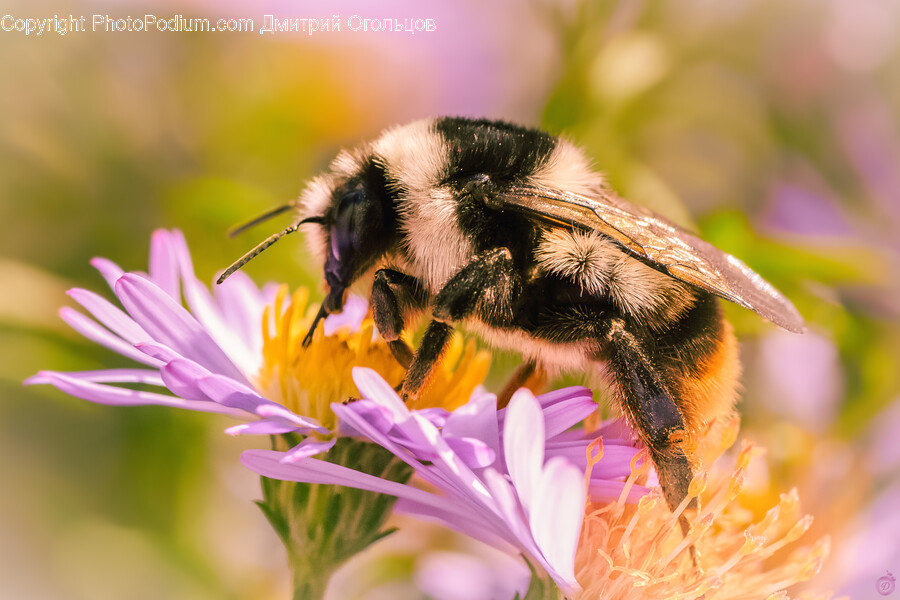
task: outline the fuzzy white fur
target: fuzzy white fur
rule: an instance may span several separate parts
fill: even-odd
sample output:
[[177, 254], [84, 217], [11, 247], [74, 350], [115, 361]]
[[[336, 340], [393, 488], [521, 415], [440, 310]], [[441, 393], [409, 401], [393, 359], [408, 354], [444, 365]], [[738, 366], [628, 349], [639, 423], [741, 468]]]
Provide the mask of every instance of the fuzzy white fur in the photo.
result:
[[688, 309], [693, 301], [693, 294], [689, 286], [651, 268], [630, 256], [614, 242], [596, 232], [571, 231], [563, 229], [546, 229], [534, 254], [542, 271], [570, 280], [580, 286], [583, 291], [593, 295], [605, 295], [623, 312], [644, 322], [654, 329], [661, 329]]
[[564, 138], [559, 138], [556, 146], [546, 161], [528, 179], [529, 183], [536, 186], [582, 194], [589, 194], [602, 189], [606, 186], [602, 175], [593, 170], [591, 163], [585, 156], [581, 149]]
[[433, 120], [424, 120], [389, 130], [372, 145], [372, 149], [385, 166], [392, 178], [403, 183], [399, 208], [401, 226], [406, 242], [408, 273], [419, 278], [431, 293], [437, 293], [447, 280], [471, 259], [473, 251], [468, 241], [460, 232], [456, 214], [456, 201], [449, 190], [439, 185], [448, 168], [446, 148], [432, 129]]

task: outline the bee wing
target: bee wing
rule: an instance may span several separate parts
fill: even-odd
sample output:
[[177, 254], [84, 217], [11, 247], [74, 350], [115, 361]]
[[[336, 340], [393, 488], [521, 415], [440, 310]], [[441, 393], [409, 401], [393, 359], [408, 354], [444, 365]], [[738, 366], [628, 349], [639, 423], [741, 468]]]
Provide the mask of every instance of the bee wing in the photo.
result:
[[699, 287], [751, 310], [768, 320], [792, 332], [805, 332], [804, 320], [789, 300], [740, 260], [706, 242], [649, 210], [634, 205], [604, 190], [591, 197], [575, 193], [528, 185], [520, 185], [488, 198], [487, 202], [495, 208], [520, 212], [541, 221], [570, 228], [597, 231], [611, 238], [630, 253], [655, 265], [674, 278]]

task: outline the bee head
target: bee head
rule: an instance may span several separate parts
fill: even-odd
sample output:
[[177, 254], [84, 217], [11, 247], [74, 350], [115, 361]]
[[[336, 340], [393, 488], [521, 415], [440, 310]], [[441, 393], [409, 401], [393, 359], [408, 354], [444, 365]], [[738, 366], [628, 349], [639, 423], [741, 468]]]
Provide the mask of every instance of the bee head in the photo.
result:
[[333, 163], [330, 172], [313, 180], [300, 198], [302, 222], [314, 224], [307, 231], [307, 239], [311, 250], [322, 263], [328, 292], [323, 304], [323, 311], [329, 314], [341, 310], [347, 289], [376, 263], [389, 249], [395, 240], [396, 218], [383, 168], [374, 158], [342, 153]]

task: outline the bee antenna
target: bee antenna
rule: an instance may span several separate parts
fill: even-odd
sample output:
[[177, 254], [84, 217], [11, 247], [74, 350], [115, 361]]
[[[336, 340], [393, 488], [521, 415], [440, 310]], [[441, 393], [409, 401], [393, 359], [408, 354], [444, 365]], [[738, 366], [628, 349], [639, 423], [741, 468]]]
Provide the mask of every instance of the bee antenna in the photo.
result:
[[[316, 223], [320, 224], [324, 222], [324, 217], [318, 216], [312, 216], [304, 219], [271, 236], [259, 244], [240, 258], [225, 270], [217, 280], [217, 285], [222, 284], [227, 278], [280, 239], [285, 236], [295, 232], [299, 229], [301, 225], [308, 223]], [[254, 220], [262, 219], [262, 216]]]
[[296, 205], [292, 202], [270, 210], [254, 218], [247, 222], [230, 229], [227, 234], [229, 238], [232, 238], [255, 226], [283, 213], [289, 210]]

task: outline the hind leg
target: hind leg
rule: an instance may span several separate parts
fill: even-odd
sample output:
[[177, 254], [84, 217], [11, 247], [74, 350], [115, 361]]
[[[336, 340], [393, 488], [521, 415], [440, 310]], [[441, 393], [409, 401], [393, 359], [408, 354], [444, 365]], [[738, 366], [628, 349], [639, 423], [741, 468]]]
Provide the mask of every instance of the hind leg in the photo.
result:
[[621, 407], [640, 439], [647, 447], [657, 470], [660, 486], [668, 506], [674, 511], [687, 495], [693, 472], [680, 444], [685, 435], [685, 420], [674, 395], [667, 385], [663, 373], [663, 366], [655, 355], [653, 339], [631, 331], [619, 313], [600, 306], [583, 304], [577, 305], [547, 307], [542, 314], [542, 326], [533, 331], [535, 335], [544, 339], [562, 343], [594, 344], [593, 358], [607, 366], [616, 386]]

